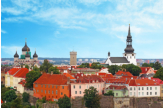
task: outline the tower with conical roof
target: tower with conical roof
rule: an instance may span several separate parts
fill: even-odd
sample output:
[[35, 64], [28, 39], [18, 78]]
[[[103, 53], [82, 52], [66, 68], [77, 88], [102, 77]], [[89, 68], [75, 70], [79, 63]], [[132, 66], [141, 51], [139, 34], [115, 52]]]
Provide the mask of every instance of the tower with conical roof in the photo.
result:
[[126, 52], [122, 54], [124, 55], [123, 56], [127, 58], [128, 61], [132, 64], [137, 65], [136, 58], [136, 53], [134, 53], [134, 50], [132, 46], [132, 38], [130, 30], [130, 23], [129, 25], [128, 35], [127, 38], [126, 43], [126, 47], [124, 51]]
[[33, 56], [34, 62], [37, 62], [38, 60], [38, 55], [36, 54], [36, 50], [35, 48], [35, 52]]
[[18, 64], [19, 56], [17, 53], [17, 49], [16, 52], [14, 56], [14, 61], [15, 65], [17, 62]]

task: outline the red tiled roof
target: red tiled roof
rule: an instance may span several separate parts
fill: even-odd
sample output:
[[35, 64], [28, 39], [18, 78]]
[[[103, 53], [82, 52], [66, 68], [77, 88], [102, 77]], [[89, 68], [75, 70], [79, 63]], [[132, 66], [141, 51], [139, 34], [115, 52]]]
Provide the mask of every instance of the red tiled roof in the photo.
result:
[[153, 81], [154, 80], [146, 79], [131, 79], [129, 83], [129, 86], [155, 86], [159, 85], [159, 84]]
[[151, 67], [140, 67], [142, 72], [140, 73], [147, 73], [150, 68], [151, 70]]
[[151, 78], [151, 79], [159, 84], [163, 84], [163, 81], [161, 79], [157, 78]]
[[70, 79], [76, 79], [73, 77], [68, 73], [63, 73], [66, 77], [70, 77]]
[[26, 74], [30, 71], [26, 68], [22, 68], [13, 76], [16, 77], [26, 78]]
[[127, 76], [134, 76], [129, 72], [124, 72], [126, 71], [122, 72], [124, 71], [119, 71], [114, 75], [118, 75]]
[[97, 82], [104, 82], [104, 81], [100, 76], [94, 75], [86, 75], [88, 76], [83, 75], [85, 76], [81, 76], [75, 81], [78, 83], [92, 83], [93, 81], [95, 82], [99, 81]]
[[158, 70], [154, 70], [155, 75], [157, 71]]
[[104, 79], [106, 83], [126, 83], [126, 79], [121, 78], [123, 79], [115, 78], [102, 78]]
[[67, 85], [67, 77], [65, 75], [59, 74], [52, 74], [54, 75], [43, 73], [45, 74], [41, 74], [43, 75], [35, 81], [34, 84], [37, 84], [35, 83], [40, 84], [49, 84], [62, 85]]
[[[8, 71], [10, 76], [11, 75], [12, 75], [16, 73], [20, 68], [13, 68]], [[4, 73], [7, 74], [7, 73], [8, 72]]]
[[108, 77], [113, 78], [113, 76], [110, 72], [110, 74], [99, 72], [95, 73], [97, 74], [103, 78], [104, 77], [110, 78]]
[[125, 78], [130, 79], [137, 79], [139, 77], [137, 76], [123, 76], [120, 78], [124, 78], [127, 79]]
[[1, 100], [1, 105], [3, 102], [1, 98]]
[[[109, 89], [113, 89], [114, 88], [116, 90], [128, 89], [127, 88], [126, 86], [121, 86], [111, 85], [110, 84]], [[108, 89], [108, 88], [107, 87], [107, 89]]]
[[21, 80], [18, 84], [22, 84], [23, 88], [25, 85], [26, 81], [25, 80]]

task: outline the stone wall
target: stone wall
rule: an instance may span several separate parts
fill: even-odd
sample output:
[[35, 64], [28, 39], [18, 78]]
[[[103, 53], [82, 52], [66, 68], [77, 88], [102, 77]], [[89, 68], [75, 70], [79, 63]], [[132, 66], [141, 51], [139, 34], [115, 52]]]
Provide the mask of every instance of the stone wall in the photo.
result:
[[130, 107], [130, 98], [113, 98], [114, 104], [114, 108], [126, 108]]
[[33, 90], [27, 89], [25, 87], [24, 92], [25, 92], [32, 96], [33, 96]]
[[114, 108], [114, 105], [113, 96], [103, 96], [102, 94], [100, 101], [100, 107], [103, 108]]
[[71, 107], [74, 108], [85, 108], [85, 105], [83, 97], [75, 97], [75, 99], [71, 99], [71, 105], [72, 103]]
[[42, 108], [59, 108], [58, 104], [54, 103], [56, 102], [52, 103], [48, 103], [50, 102], [45, 103], [37, 102], [35, 106], [38, 104], [39, 107]]
[[35, 105], [38, 99], [39, 98], [34, 97], [30, 95], [29, 96], [29, 101], [31, 105]]

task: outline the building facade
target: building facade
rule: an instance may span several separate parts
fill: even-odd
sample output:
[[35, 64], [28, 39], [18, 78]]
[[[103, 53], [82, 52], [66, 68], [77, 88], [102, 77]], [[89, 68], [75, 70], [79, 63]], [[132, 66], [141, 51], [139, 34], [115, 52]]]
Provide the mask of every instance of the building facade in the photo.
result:
[[108, 52], [108, 58], [105, 62], [105, 64], [114, 65], [122, 66], [124, 64], [132, 64], [137, 65], [136, 58], [136, 53], [134, 53], [134, 50], [132, 46], [132, 37], [130, 31], [130, 24], [129, 27], [128, 34], [126, 42], [126, 47], [124, 51], [126, 52], [124, 54], [123, 52], [123, 57], [110, 57], [110, 52]]

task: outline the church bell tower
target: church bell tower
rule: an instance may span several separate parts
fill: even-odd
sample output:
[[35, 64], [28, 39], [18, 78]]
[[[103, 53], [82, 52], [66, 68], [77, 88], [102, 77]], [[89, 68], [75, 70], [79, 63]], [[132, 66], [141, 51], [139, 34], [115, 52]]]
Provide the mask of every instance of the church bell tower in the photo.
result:
[[129, 62], [130, 63], [136, 65], [137, 65], [136, 58], [136, 53], [134, 53], [134, 50], [132, 46], [132, 37], [130, 31], [130, 23], [129, 25], [128, 35], [127, 38], [126, 43], [126, 47], [124, 51], [126, 52], [122, 54], [124, 55], [122, 56], [126, 57], [126, 58]]

